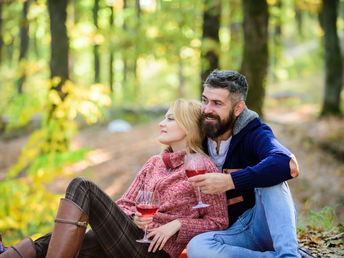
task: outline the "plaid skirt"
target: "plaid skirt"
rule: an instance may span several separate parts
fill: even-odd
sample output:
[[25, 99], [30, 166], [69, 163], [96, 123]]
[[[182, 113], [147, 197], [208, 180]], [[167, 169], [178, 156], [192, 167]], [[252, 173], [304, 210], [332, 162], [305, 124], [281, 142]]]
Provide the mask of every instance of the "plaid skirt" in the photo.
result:
[[[89, 240], [90, 238], [93, 245], [90, 246], [91, 250], [86, 251], [88, 245], [84, 243], [80, 251], [79, 257], [104, 257], [99, 255], [93, 256], [89, 255], [96, 250], [110, 257], [122, 258], [147, 257], [170, 257], [165, 251], [161, 250], [154, 253], [148, 251], [149, 244], [144, 244], [136, 242], [137, 239], [141, 239], [145, 233], [141, 229], [136, 226], [130, 217], [126, 215], [116, 203], [103, 191], [95, 184], [86, 178], [79, 177], [72, 180], [66, 191], [66, 198], [74, 202], [88, 215], [90, 224], [92, 231], [86, 234], [84, 242]], [[92, 241], [92, 237], [87, 234], [92, 234], [96, 241]], [[98, 242], [101, 248], [98, 247]]]

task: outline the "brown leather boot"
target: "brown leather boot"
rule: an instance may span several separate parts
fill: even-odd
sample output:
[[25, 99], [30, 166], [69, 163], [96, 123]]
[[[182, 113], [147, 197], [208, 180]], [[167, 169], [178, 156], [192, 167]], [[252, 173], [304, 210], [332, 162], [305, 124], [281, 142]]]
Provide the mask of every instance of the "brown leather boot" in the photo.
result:
[[8, 249], [7, 251], [1, 254], [0, 253], [0, 258], [36, 258], [36, 252], [34, 246], [34, 244], [31, 238], [26, 238], [28, 239], [23, 240], [17, 244]]
[[88, 218], [86, 214], [82, 211], [80, 207], [71, 200], [62, 198], [60, 202], [59, 208], [56, 216], [54, 229], [52, 234], [47, 253], [47, 258], [75, 258], [78, 253], [83, 240], [88, 222]]

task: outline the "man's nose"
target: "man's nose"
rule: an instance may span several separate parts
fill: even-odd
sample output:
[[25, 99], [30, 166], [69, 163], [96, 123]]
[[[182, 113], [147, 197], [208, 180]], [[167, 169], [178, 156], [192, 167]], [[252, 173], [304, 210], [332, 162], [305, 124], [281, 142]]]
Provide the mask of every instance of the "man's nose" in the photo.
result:
[[207, 104], [203, 104], [202, 107], [202, 113], [203, 113], [207, 114], [212, 113], [212, 109], [210, 104], [208, 102]]

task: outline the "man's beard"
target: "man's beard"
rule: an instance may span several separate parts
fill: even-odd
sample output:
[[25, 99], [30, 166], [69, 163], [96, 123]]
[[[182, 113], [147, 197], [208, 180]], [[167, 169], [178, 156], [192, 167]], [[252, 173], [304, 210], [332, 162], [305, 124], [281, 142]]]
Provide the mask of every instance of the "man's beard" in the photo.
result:
[[[234, 110], [230, 110], [232, 111], [229, 114], [228, 118], [222, 121], [220, 117], [217, 115], [210, 114], [206, 114], [202, 113], [200, 123], [201, 129], [205, 135], [206, 136], [212, 139], [214, 139], [224, 134], [225, 132], [233, 129], [236, 119], [234, 115]], [[213, 118], [217, 120], [217, 122], [208, 122], [204, 119], [208, 118]]]

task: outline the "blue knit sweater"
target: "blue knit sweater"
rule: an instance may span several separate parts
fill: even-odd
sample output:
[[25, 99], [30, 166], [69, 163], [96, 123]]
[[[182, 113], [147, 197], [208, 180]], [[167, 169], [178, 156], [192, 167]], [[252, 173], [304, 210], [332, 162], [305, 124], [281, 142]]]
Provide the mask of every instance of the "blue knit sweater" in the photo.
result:
[[[235, 190], [227, 191], [227, 200], [240, 200], [228, 206], [229, 221], [231, 226], [241, 214], [248, 209], [254, 206], [255, 202], [254, 188], [259, 187], [265, 187], [272, 186], [292, 178], [289, 164], [292, 153], [278, 142], [269, 126], [262, 122], [256, 113], [245, 108], [241, 115], [238, 118], [234, 126], [232, 138], [223, 167], [223, 172], [226, 169], [242, 169], [231, 173], [232, 178], [235, 186]], [[208, 151], [207, 141], [204, 141], [204, 149]]]

